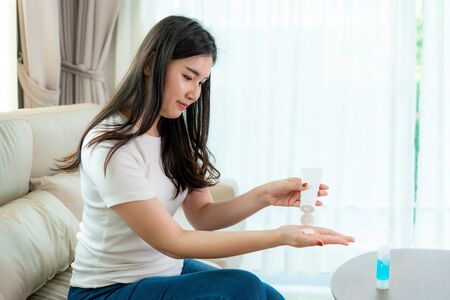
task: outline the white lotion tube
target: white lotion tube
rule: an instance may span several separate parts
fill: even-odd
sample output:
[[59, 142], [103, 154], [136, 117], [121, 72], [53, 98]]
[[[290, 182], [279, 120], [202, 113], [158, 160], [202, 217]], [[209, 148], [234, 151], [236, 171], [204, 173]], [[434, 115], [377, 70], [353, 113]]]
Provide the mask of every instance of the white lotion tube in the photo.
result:
[[[301, 218], [301, 223], [304, 225], [313, 225], [315, 220], [313, 214], [312, 214], [315, 208], [315, 204], [317, 200], [320, 183], [323, 172], [323, 168], [301, 168], [302, 176], [302, 182], [306, 182], [309, 186], [308, 189], [301, 192], [300, 202]], [[308, 234], [313, 234], [315, 231], [311, 229], [306, 231], [304, 232]]]
[[302, 176], [302, 182], [308, 183], [309, 187], [308, 189], [301, 192], [300, 207], [301, 210], [307, 212], [312, 212], [314, 209], [316, 201], [317, 201], [319, 188], [323, 172], [323, 168], [301, 168]]

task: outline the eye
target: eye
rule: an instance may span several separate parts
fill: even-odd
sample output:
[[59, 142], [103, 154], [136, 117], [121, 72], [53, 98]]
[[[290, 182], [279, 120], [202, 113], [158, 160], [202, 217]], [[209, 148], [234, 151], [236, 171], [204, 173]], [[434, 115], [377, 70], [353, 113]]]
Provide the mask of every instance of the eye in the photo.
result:
[[191, 79], [193, 78], [188, 75], [183, 75], [184, 79], [188, 80], [189, 81], [193, 80]]

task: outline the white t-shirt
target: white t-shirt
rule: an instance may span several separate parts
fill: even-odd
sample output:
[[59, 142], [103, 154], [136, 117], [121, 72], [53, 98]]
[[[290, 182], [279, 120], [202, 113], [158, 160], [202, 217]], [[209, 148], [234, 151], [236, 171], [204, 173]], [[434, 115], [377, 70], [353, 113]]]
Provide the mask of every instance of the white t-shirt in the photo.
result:
[[[184, 260], [169, 257], [156, 250], [134, 233], [110, 207], [118, 204], [138, 200], [143, 200], [157, 197], [172, 217], [186, 196], [187, 191], [182, 192], [174, 200], [175, 188], [173, 184], [163, 171], [160, 158], [161, 138], [145, 134], [132, 140], [117, 150], [111, 158], [107, 168], [106, 177], [104, 173], [104, 165], [105, 159], [113, 142], [107, 141], [101, 143], [95, 147], [84, 148], [87, 143], [97, 134], [98, 126], [89, 132], [84, 141], [81, 156], [80, 176], [81, 180], [81, 191], [84, 203], [83, 221], [80, 225], [80, 231], [77, 235], [78, 242], [75, 253], [75, 259], [72, 264], [73, 272], [70, 286], [89, 288], [95, 288], [118, 283], [131, 283], [147, 277], [180, 275]], [[118, 114], [101, 123], [120, 123], [124, 122], [123, 116]]]

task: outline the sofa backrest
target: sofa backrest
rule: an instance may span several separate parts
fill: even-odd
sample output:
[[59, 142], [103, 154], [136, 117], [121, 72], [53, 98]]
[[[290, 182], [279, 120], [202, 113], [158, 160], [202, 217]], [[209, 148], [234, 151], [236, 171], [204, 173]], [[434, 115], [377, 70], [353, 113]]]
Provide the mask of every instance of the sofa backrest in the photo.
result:
[[92, 104], [78, 104], [80, 105], [60, 106], [44, 108], [26, 109], [8, 113], [0, 113], [0, 206], [5, 204], [28, 193], [30, 178], [54, 174], [51, 168], [55, 167], [55, 158], [63, 157], [75, 149], [85, 128], [99, 110], [100, 106]]

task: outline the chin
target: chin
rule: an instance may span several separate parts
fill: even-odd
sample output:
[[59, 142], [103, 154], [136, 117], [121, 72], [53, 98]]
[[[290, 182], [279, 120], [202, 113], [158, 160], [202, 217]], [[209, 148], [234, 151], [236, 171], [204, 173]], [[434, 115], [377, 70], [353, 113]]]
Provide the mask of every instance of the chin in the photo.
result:
[[172, 112], [174, 113], [166, 114], [161, 114], [161, 116], [167, 119], [175, 119], [179, 118], [182, 114], [182, 112]]

